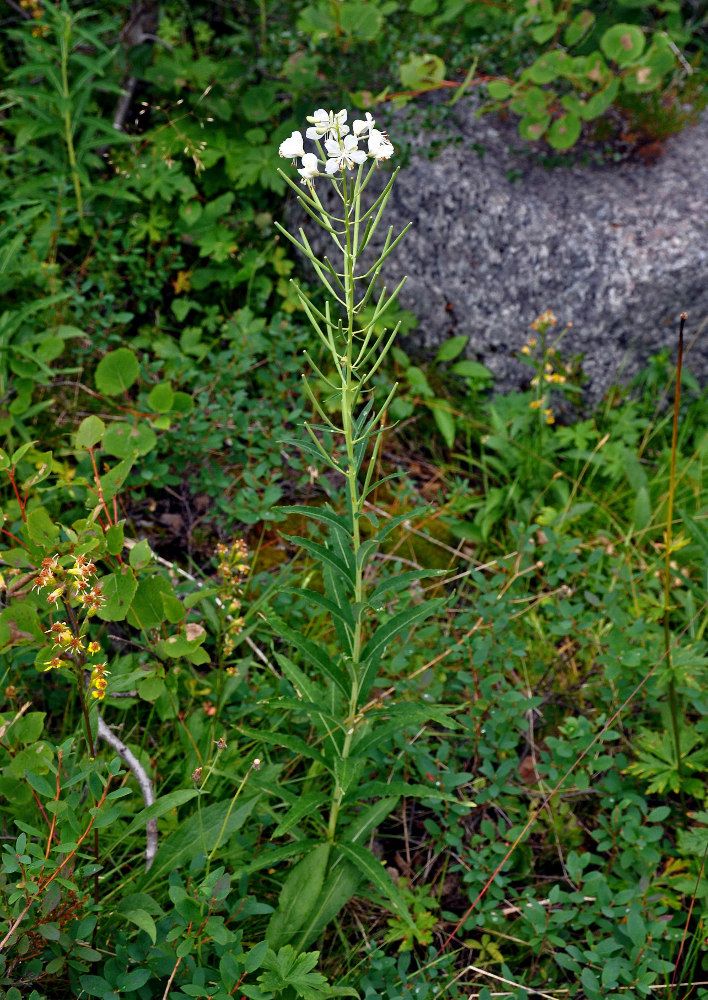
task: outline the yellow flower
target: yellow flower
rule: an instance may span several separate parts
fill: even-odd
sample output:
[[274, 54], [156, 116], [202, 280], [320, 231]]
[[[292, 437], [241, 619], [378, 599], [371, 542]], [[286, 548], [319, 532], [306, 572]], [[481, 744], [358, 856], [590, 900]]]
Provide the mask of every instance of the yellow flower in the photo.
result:
[[532, 329], [536, 330], [543, 331], [549, 326], [555, 326], [557, 322], [557, 318], [551, 310], [547, 310], [530, 324]]
[[100, 700], [104, 699], [107, 687], [106, 675], [108, 674], [105, 663], [97, 663], [92, 666], [91, 681], [91, 697]]

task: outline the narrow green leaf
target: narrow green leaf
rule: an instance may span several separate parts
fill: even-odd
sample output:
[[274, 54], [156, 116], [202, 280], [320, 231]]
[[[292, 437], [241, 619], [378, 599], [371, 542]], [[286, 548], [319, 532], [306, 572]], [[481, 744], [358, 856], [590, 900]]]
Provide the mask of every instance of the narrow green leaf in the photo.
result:
[[317, 841], [304, 839], [275, 849], [263, 851], [254, 861], [244, 867], [243, 871], [248, 875], [266, 868], [270, 868], [284, 860], [300, 857], [317, 846]]
[[438, 430], [442, 436], [445, 443], [449, 449], [453, 448], [456, 434], [456, 428], [455, 419], [449, 408], [449, 404], [446, 400], [433, 399], [427, 404], [433, 415], [434, 421]]
[[233, 809], [229, 800], [217, 803], [203, 809], [200, 817], [196, 812], [179, 824], [160, 845], [156, 858], [149, 872], [142, 877], [140, 886], [143, 890], [149, 885], [164, 878], [166, 872], [189, 864], [200, 852], [209, 853], [220, 843], [223, 848], [248, 817], [258, 801], [259, 796], [255, 795], [244, 801], [239, 801]]
[[241, 732], [252, 738], [271, 745], [284, 747], [299, 755], [317, 762], [329, 770], [330, 766], [322, 754], [315, 750], [299, 737], [283, 733], [279, 734], [271, 733], [264, 730], [256, 730], [241, 725]]
[[383, 865], [373, 856], [369, 850], [358, 844], [341, 841], [338, 845], [339, 851], [352, 861], [362, 873], [389, 902], [393, 912], [404, 920], [414, 930], [415, 925], [409, 912], [404, 897]]
[[412, 797], [423, 800], [430, 799], [448, 802], [460, 805], [464, 803], [453, 795], [444, 791], [432, 782], [429, 786], [416, 783], [400, 781], [394, 782], [372, 781], [358, 786], [356, 802], [362, 799], [392, 794]]
[[378, 583], [368, 596], [368, 602], [372, 607], [379, 601], [384, 594], [392, 592], [396, 593], [400, 591], [408, 588], [410, 584], [418, 583], [421, 579], [443, 577], [447, 574], [445, 570], [416, 570], [397, 574]]
[[464, 359], [452, 365], [450, 372], [465, 378], [471, 378], [488, 380], [494, 377], [492, 371], [482, 364], [472, 360]]
[[122, 837], [129, 836], [145, 827], [148, 822], [158, 818], [168, 812], [179, 807], [192, 799], [199, 793], [194, 789], [181, 789], [160, 797], [156, 802], [140, 811], [133, 819], [128, 828], [122, 833]]
[[405, 630], [429, 617], [445, 605], [446, 598], [436, 598], [408, 608], [395, 615], [388, 621], [378, 627], [362, 652], [361, 661], [367, 665], [362, 681], [360, 695], [360, 702], [366, 697], [375, 679], [380, 658], [388, 645]]
[[296, 691], [306, 702], [313, 703], [317, 703], [320, 697], [320, 689], [290, 660], [282, 654], [275, 653], [275, 658], [284, 674]]
[[401, 796], [384, 796], [370, 806], [362, 810], [343, 832], [341, 836], [342, 840], [353, 843], [359, 841], [364, 841], [391, 813], [395, 808]]
[[291, 870], [286, 878], [278, 900], [278, 908], [272, 915], [266, 931], [266, 940], [271, 948], [276, 949], [283, 946], [297, 933], [312, 911], [322, 890], [331, 848], [331, 844], [320, 844], [308, 854]]
[[321, 544], [300, 536], [284, 535], [282, 537], [293, 544], [302, 548], [319, 561], [328, 565], [338, 572], [346, 583], [349, 589], [353, 589], [353, 573], [350, 567], [342, 560], [329, 548]]
[[273, 614], [269, 614], [266, 619], [278, 637], [286, 640], [299, 650], [312, 666], [319, 670], [335, 684], [347, 698], [349, 694], [349, 685], [345, 675], [337, 663], [337, 658], [311, 640], [289, 628], [282, 620]]
[[361, 878], [358, 868], [350, 861], [345, 860], [330, 872], [310, 913], [301, 928], [296, 947], [296, 951], [301, 951], [308, 947], [354, 895]]
[[[137, 456], [132, 456], [120, 462], [106, 473], [100, 477], [101, 492], [103, 500], [107, 502], [113, 499], [123, 485], [135, 461]], [[98, 505], [99, 499], [97, 495], [92, 494], [87, 497], [86, 506], [92, 509]]]
[[402, 525], [408, 530], [415, 520], [420, 520], [429, 513], [431, 508], [429, 506], [425, 506], [394, 517], [386, 520], [386, 521], [377, 533], [379, 541], [383, 540], [387, 536], [398, 527]]
[[342, 515], [336, 513], [328, 507], [313, 507], [301, 505], [294, 506], [279, 506], [273, 509], [277, 512], [299, 515], [330, 526], [350, 537], [349, 527], [346, 518]]
[[299, 590], [293, 590], [289, 592], [297, 593], [302, 596], [306, 596], [309, 601], [319, 607], [333, 617], [337, 619], [350, 628], [354, 629], [354, 620], [352, 614], [351, 607], [348, 603], [342, 606], [325, 596], [316, 591], [306, 588]]
[[312, 792], [301, 796], [281, 820], [272, 834], [273, 838], [282, 836], [309, 814], [317, 815], [328, 800], [324, 793]]
[[652, 508], [648, 488], [643, 485], [637, 491], [634, 504], [633, 517], [634, 531], [642, 531], [650, 523], [652, 515]]

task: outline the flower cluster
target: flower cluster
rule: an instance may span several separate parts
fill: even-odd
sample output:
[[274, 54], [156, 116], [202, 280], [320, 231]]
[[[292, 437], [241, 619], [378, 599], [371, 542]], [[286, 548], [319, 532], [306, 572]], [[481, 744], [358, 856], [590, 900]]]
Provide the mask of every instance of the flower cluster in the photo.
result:
[[542, 410], [547, 425], [555, 423], [554, 411], [547, 405], [547, 396], [540, 388], [566, 384], [567, 375], [571, 370], [570, 366], [565, 366], [563, 371], [557, 370], [560, 364], [555, 346], [545, 347], [545, 333], [557, 324], [557, 318], [551, 310], [547, 310], [529, 325], [541, 335], [541, 344], [534, 335], [522, 346], [521, 352], [537, 370], [536, 375], [530, 380], [530, 384], [537, 392], [536, 398], [529, 403], [529, 407], [534, 410]]
[[73, 567], [66, 569], [60, 565], [58, 554], [43, 560], [37, 576], [34, 581], [32, 589], [40, 590], [51, 587], [50, 593], [45, 597], [50, 605], [57, 605], [59, 601], [76, 600], [85, 607], [87, 615], [94, 615], [106, 601], [100, 584], [91, 586], [90, 581], [96, 573], [96, 565], [83, 555], [76, 555]]
[[[303, 137], [300, 131], [295, 131], [279, 147], [279, 156], [301, 160], [301, 166], [298, 170], [304, 184], [313, 185], [314, 179], [322, 174], [320, 167], [324, 164], [324, 174], [331, 176], [361, 164], [371, 159], [378, 163], [391, 157], [395, 149], [384, 132], [376, 128], [374, 119], [368, 111], [363, 119], [354, 120], [351, 129], [347, 123], [348, 112], [344, 109], [337, 112], [319, 109], [306, 119], [312, 124], [306, 129], [306, 138], [315, 142], [319, 155], [305, 151]], [[359, 143], [366, 141], [367, 150], [359, 148]]]
[[[85, 555], [74, 555], [72, 565], [62, 567], [59, 554], [43, 559], [32, 588], [39, 591], [49, 589], [46, 599], [49, 605], [56, 607], [63, 605], [69, 620], [55, 621], [46, 632], [52, 642], [52, 657], [45, 662], [44, 671], [67, 668], [81, 678], [84, 670], [91, 670], [89, 690], [92, 698], [103, 701], [107, 687], [107, 671], [105, 662], [96, 663], [90, 662], [94, 656], [101, 653], [101, 645], [86, 636], [88, 618], [96, 613], [106, 602], [101, 585], [94, 580], [97, 571], [94, 563]], [[83, 617], [76, 614], [77, 608], [84, 611]]]
[[86, 664], [87, 656], [93, 656], [101, 653], [101, 645], [95, 641], [86, 642], [86, 636], [76, 633], [67, 621], [57, 621], [45, 633], [52, 638], [55, 654], [45, 665], [44, 672], [63, 668], [80, 669], [86, 667], [91, 669], [90, 692], [94, 699], [103, 700], [107, 687], [106, 677], [108, 673], [105, 662]]
[[[92, 664], [90, 683], [90, 689], [91, 697], [98, 700], [103, 700], [105, 696], [107, 685], [106, 676], [108, 673], [105, 662]], [[90, 643], [89, 649], [93, 646], [97, 646], [97, 643]]]
[[218, 562], [217, 573], [220, 579], [220, 598], [229, 616], [223, 643], [223, 652], [226, 657], [234, 651], [237, 637], [243, 628], [244, 620], [239, 614], [242, 604], [243, 586], [249, 571], [248, 558], [249, 554], [247, 546], [243, 539], [236, 539], [230, 547], [220, 543], [217, 547]]
[[548, 309], [538, 317], [530, 324], [531, 328], [544, 334], [549, 327], [554, 327], [557, 323], [557, 318], [552, 310]]
[[41, 0], [19, 0], [19, 5], [25, 13], [27, 17], [34, 19], [34, 24], [31, 31], [33, 37], [43, 37], [50, 32], [49, 26], [45, 23], [41, 23], [43, 15], [43, 10]]

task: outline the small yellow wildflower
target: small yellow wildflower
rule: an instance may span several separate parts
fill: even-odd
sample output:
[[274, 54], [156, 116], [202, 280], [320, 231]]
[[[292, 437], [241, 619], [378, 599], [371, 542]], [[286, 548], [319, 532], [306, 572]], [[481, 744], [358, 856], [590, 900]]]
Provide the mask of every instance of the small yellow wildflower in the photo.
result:
[[107, 685], [106, 675], [108, 674], [105, 663], [92, 664], [92, 670], [90, 683], [91, 689], [91, 697], [98, 700], [103, 700], [105, 696]]
[[554, 313], [550, 310], [547, 310], [530, 324], [531, 328], [543, 332], [549, 326], [555, 326], [557, 323], [557, 319]]

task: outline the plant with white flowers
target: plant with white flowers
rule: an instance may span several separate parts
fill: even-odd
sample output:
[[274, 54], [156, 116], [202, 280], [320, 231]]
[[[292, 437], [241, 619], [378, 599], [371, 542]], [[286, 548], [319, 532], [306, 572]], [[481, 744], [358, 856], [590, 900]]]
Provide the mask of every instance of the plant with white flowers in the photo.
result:
[[[298, 297], [329, 360], [319, 364], [305, 351], [308, 363], [339, 413], [326, 409], [306, 375], [303, 383], [317, 422], [304, 424], [309, 438], [296, 444], [339, 476], [347, 488], [342, 510], [335, 505], [286, 507], [281, 510], [303, 516], [325, 527], [326, 541], [291, 536], [321, 567], [321, 589], [300, 591], [331, 624], [332, 633], [317, 641], [272, 615], [269, 620], [276, 636], [297, 651], [297, 655], [274, 654], [293, 691], [293, 699], [282, 704], [310, 717], [316, 737], [310, 744], [289, 734], [253, 732], [253, 736], [298, 752], [311, 765], [300, 797], [286, 800], [274, 836], [295, 832], [291, 853], [302, 858], [288, 873], [266, 936], [271, 947], [306, 948], [356, 890], [362, 878], [373, 883], [386, 902], [417, 933], [399, 889], [364, 844], [402, 795], [445, 796], [427, 787], [379, 781], [371, 773], [371, 754], [408, 726], [419, 726], [434, 717], [439, 724], [452, 725], [443, 711], [427, 704], [393, 704], [371, 697], [387, 650], [443, 604], [441, 599], [413, 602], [408, 587], [434, 572], [413, 571], [382, 579], [378, 553], [385, 536], [410, 518], [407, 514], [381, 525], [366, 500], [381, 483], [373, 482], [394, 387], [384, 400], [376, 398], [373, 379], [396, 336], [398, 326], [387, 332], [382, 320], [404, 282], [391, 293], [374, 291], [382, 264], [400, 238], [389, 228], [375, 264], [361, 266], [361, 255], [377, 231], [396, 173], [367, 209], [361, 198], [374, 169], [395, 151], [370, 114], [348, 126], [346, 109], [336, 112], [319, 109], [310, 117], [305, 137], [297, 130], [279, 146], [281, 156], [299, 161], [300, 184], [280, 172], [297, 193], [303, 209], [329, 233], [338, 263], [316, 257], [302, 227], [297, 238], [278, 225], [278, 230], [306, 256], [330, 298], [321, 311], [296, 285]], [[331, 213], [317, 196], [316, 182], [332, 184], [342, 211]], [[305, 139], [313, 143], [314, 151], [305, 150]], [[288, 848], [278, 848], [280, 859]]]

